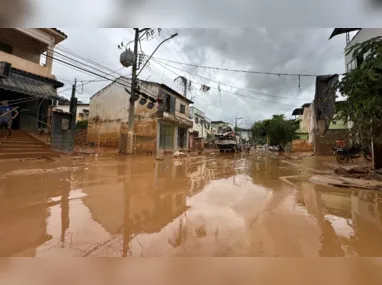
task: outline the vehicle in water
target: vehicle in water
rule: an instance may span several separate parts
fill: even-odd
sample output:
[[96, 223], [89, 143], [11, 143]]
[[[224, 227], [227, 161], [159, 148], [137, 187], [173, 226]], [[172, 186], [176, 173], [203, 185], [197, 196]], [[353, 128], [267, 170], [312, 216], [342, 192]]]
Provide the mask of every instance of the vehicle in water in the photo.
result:
[[241, 152], [243, 149], [243, 145], [242, 140], [240, 136], [234, 133], [231, 127], [225, 127], [222, 132], [216, 135], [216, 144], [218, 148], [221, 153], [226, 152]]

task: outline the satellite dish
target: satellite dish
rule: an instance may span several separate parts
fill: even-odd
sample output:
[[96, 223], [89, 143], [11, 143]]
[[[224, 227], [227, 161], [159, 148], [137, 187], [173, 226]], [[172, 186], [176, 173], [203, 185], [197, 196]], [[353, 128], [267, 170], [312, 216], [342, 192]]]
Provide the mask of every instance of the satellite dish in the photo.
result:
[[134, 52], [129, 49], [121, 53], [120, 58], [120, 63], [125, 67], [130, 67], [135, 61], [135, 57], [136, 59]]

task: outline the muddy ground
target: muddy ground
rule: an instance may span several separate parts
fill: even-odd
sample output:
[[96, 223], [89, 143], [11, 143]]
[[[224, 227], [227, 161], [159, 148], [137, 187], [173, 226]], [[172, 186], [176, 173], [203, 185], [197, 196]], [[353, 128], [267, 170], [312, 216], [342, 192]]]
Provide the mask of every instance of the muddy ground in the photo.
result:
[[210, 154], [175, 160], [167, 156], [163, 161], [157, 161], [151, 156], [122, 157], [118, 156], [96, 157], [92, 156], [64, 157], [51, 161], [0, 161], [0, 256], [48, 256], [52, 257], [77, 256], [123, 256], [142, 257], [173, 256], [265, 256], [269, 257], [362, 256], [382, 256], [382, 192], [349, 188], [345, 189], [316, 184], [309, 181], [313, 176], [331, 174], [337, 165], [334, 157], [305, 157], [298, 159], [283, 159], [272, 153], [253, 153], [248, 156]]

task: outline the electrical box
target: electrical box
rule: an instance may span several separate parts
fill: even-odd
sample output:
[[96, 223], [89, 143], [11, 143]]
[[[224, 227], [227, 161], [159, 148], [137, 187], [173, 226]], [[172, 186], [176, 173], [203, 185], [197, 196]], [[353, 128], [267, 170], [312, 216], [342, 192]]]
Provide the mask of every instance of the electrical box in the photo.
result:
[[69, 130], [69, 119], [66, 119], [62, 118], [61, 125], [61, 130]]

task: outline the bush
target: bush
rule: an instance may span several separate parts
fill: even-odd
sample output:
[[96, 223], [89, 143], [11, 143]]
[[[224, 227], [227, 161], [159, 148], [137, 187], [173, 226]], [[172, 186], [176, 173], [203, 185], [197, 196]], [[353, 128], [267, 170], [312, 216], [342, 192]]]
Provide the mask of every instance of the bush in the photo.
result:
[[87, 128], [88, 126], [88, 120], [81, 120], [83, 121], [79, 121], [76, 123], [76, 127], [79, 128]]

